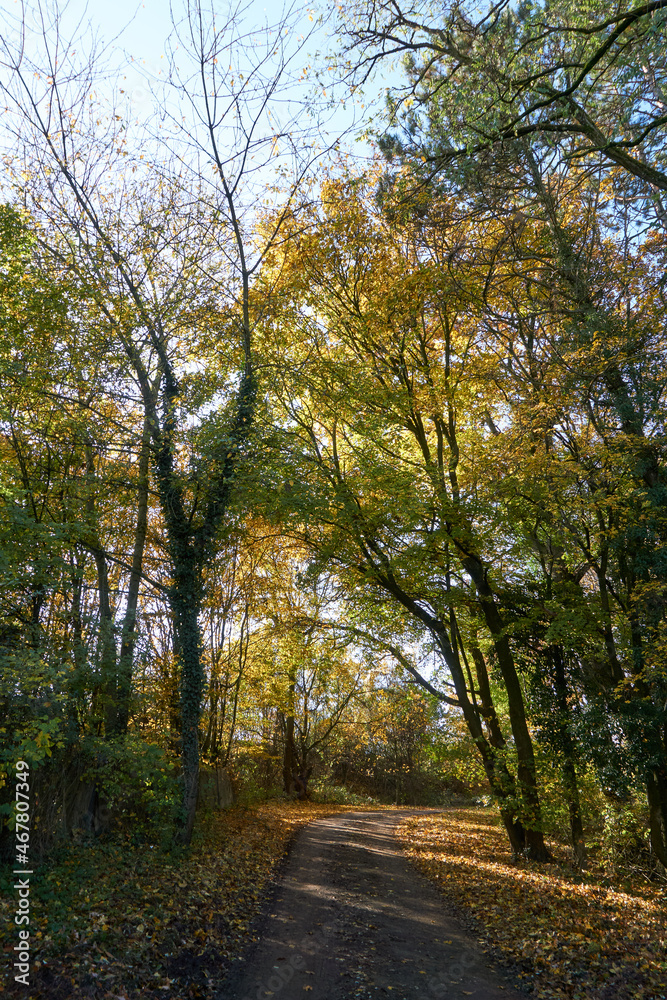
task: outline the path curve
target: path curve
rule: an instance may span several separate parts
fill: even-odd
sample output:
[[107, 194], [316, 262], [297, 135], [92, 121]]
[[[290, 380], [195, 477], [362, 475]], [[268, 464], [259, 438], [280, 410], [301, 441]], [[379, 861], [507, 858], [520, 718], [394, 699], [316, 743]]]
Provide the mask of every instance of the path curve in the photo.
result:
[[342, 813], [313, 822], [301, 831], [294, 843], [257, 940], [227, 980], [222, 994], [225, 1000], [348, 1000], [387, 996], [397, 1000], [464, 1000], [525, 1000], [498, 971], [491, 968], [461, 924], [446, 912], [441, 894], [404, 856], [394, 835], [397, 824], [412, 810]]

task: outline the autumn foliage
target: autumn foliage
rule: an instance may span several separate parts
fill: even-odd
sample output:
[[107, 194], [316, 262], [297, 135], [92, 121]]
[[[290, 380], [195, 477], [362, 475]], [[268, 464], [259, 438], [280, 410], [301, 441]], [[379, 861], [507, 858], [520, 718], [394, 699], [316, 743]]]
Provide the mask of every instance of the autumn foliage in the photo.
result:
[[454, 904], [481, 940], [488, 955], [511, 968], [519, 983], [534, 997], [544, 1000], [617, 997], [621, 1000], [658, 998], [664, 995], [667, 953], [664, 937], [665, 902], [663, 890], [631, 878], [611, 884], [603, 870], [596, 866], [584, 877], [570, 864], [560, 844], [551, 845], [556, 859], [552, 864], [536, 866], [528, 861], [514, 861], [502, 850], [502, 834], [494, 816], [480, 810], [449, 809], [442, 815], [405, 819], [399, 832], [405, 849], [421, 870], [438, 885], [448, 903]]
[[[85, 866], [110, 861], [102, 908], [89, 907], [92, 931], [114, 982], [123, 976], [119, 946], [139, 925], [151, 933], [133, 952], [139, 967], [178, 934], [192, 952], [192, 983], [200, 984], [203, 952], [227, 960], [241, 942], [234, 922], [283, 849], [285, 814], [215, 819], [242, 872], [239, 889], [212, 840], [200, 872], [192, 855], [170, 855], [201, 835], [205, 779], [252, 809], [269, 800], [444, 805], [458, 796], [494, 804], [504, 831], [484, 827], [470, 857], [447, 869], [452, 834], [447, 819], [414, 826], [431, 874], [446, 871], [463, 904], [466, 865], [479, 865], [499, 902], [484, 916], [498, 948], [535, 974], [554, 966], [553, 996], [599, 995], [603, 968], [618, 969], [618, 990], [635, 981], [615, 950], [614, 905], [632, 914], [634, 966], [653, 990], [659, 969], [641, 942], [656, 920], [652, 892], [667, 875], [667, 413], [665, 71], [666, 0], [633, 7], [569, 0], [498, 4], [480, 13], [464, 2], [404, 9], [400, 0], [341, 3], [331, 15], [326, 73], [350, 100], [389, 59], [402, 59], [364, 160], [328, 146], [313, 124], [326, 105], [303, 98], [301, 11], [258, 33], [232, 8], [226, 21], [195, 0], [174, 15], [162, 101], [140, 121], [97, 63], [91, 36], [65, 41], [66, 14], [56, 6], [6, 12], [1, 49], [3, 202], [0, 214], [0, 857], [11, 862], [17, 838], [13, 770], [18, 760], [30, 771], [31, 857], [45, 877], [40, 946], [82, 965], [88, 932], [58, 923], [58, 877], [80, 906], [67, 852], [79, 842]], [[157, 902], [182, 863], [198, 886], [191, 916], [159, 916]], [[564, 922], [562, 933], [524, 932], [541, 878]], [[576, 879], [585, 872], [647, 886], [644, 896], [603, 895]], [[112, 879], [126, 866], [125, 852], [155, 885], [151, 902]], [[514, 917], [522, 955], [501, 930], [518, 882], [525, 914]], [[590, 902], [590, 937], [578, 947], [574, 925]], [[195, 926], [210, 891], [213, 937]], [[255, 841], [243, 855], [245, 819]], [[123, 925], [106, 912], [127, 906]]]

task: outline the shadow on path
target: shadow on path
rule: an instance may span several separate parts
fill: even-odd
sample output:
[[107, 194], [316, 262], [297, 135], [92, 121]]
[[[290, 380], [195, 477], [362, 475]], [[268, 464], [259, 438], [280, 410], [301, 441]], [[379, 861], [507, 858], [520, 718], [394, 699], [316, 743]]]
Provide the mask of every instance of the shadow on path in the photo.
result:
[[498, 971], [491, 969], [461, 925], [445, 912], [441, 895], [409, 862], [395, 841], [394, 830], [400, 819], [412, 811], [400, 811], [338, 814], [312, 823], [302, 831], [295, 842], [259, 938], [226, 983], [222, 996], [227, 1000], [297, 1000], [343, 1000], [386, 996], [399, 1000], [446, 1000], [467, 997], [478, 1000], [525, 1000]]

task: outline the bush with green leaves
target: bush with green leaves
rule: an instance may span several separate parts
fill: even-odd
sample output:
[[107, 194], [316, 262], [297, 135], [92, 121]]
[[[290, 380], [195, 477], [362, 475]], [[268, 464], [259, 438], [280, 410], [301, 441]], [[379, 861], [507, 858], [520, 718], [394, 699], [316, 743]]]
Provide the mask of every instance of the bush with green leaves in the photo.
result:
[[664, 874], [651, 851], [650, 846], [648, 808], [642, 797], [638, 796], [623, 802], [607, 802], [603, 812], [603, 826], [594, 846], [599, 850], [599, 858], [609, 875], [630, 877], [638, 876], [648, 880]]
[[136, 841], [162, 839], [169, 837], [178, 818], [181, 796], [178, 764], [161, 747], [144, 741], [134, 734], [122, 738], [112, 739], [87, 738], [82, 745], [86, 766], [82, 778], [96, 784], [108, 818], [110, 831], [121, 833]]
[[45, 662], [38, 651], [23, 649], [9, 649], [0, 645], [0, 775], [0, 829], [14, 830], [15, 771], [18, 760], [27, 764], [27, 781], [32, 786], [32, 777], [63, 744], [63, 722], [61, 710], [64, 671]]
[[324, 783], [316, 783], [311, 788], [311, 797], [313, 802], [327, 804], [352, 805], [374, 805], [378, 804], [376, 799], [369, 795], [365, 796], [356, 794], [343, 786], [337, 786]]

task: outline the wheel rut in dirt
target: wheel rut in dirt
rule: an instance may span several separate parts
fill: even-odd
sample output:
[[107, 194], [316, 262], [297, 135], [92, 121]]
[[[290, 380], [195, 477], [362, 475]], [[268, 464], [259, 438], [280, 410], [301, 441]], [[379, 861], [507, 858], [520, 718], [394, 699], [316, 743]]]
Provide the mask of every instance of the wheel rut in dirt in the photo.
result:
[[446, 911], [443, 898], [402, 853], [394, 835], [399, 820], [412, 811], [338, 813], [309, 825], [297, 837], [257, 941], [229, 977], [223, 993], [225, 1000], [297, 1000], [346, 1000], [386, 996], [398, 1000], [468, 998], [479, 1000], [524, 1000], [498, 970], [492, 969], [462, 925]]

